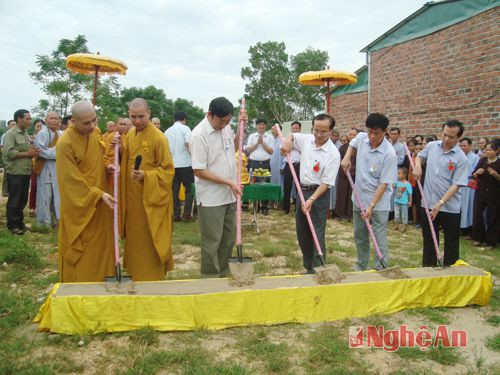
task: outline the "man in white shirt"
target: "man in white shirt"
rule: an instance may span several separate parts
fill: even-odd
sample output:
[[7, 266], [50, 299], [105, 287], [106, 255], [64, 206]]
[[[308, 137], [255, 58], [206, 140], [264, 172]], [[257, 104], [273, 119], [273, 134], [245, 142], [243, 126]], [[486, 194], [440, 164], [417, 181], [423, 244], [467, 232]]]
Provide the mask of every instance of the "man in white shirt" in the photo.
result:
[[[271, 134], [266, 133], [267, 127], [267, 121], [263, 119], [257, 119], [256, 122], [257, 132], [252, 134], [248, 138], [245, 149], [249, 154], [249, 168], [254, 170], [260, 168], [270, 170], [270, 157], [273, 152], [274, 139]], [[262, 201], [261, 209], [263, 215], [268, 215], [268, 201]]]
[[[192, 210], [193, 196], [191, 187], [194, 180], [191, 157], [189, 150], [189, 143], [191, 136], [191, 131], [186, 124], [187, 120], [187, 115], [180, 111], [175, 113], [174, 117], [175, 123], [170, 127], [164, 133], [168, 140], [171, 153], [175, 169], [175, 173], [173, 183], [174, 211], [174, 221], [178, 222], [183, 220], [190, 221], [193, 219], [191, 214]], [[181, 217], [181, 206], [179, 198], [180, 184], [184, 184], [185, 192], [184, 211]]]
[[319, 114], [313, 120], [313, 134], [307, 134], [291, 133], [287, 138], [282, 148], [282, 153], [287, 154], [294, 146], [300, 153], [300, 172], [301, 186], [306, 202], [296, 209], [296, 229], [298, 240], [303, 256], [303, 264], [308, 273], [314, 273], [314, 268], [322, 264], [316, 249], [305, 213], [309, 211], [322, 252], [326, 258], [325, 231], [329, 202], [329, 188], [335, 185], [336, 179], [340, 164], [340, 153], [330, 140], [331, 133], [335, 125], [335, 121], [333, 117], [327, 114]]
[[[228, 125], [232, 118], [233, 106], [225, 97], [212, 99], [206, 116], [193, 130], [190, 142], [190, 147], [195, 178], [196, 196], [198, 207], [198, 222], [201, 239], [201, 277], [226, 277], [229, 272], [228, 261], [233, 249], [235, 240], [235, 230], [236, 194], [242, 194], [236, 182], [235, 140], [234, 132]], [[246, 112], [242, 111], [239, 116], [239, 120], [247, 121]]]
[[[288, 164], [285, 159], [283, 176], [284, 178], [284, 193], [283, 210], [286, 215], [290, 212], [290, 206], [291, 194], [293, 186], [293, 177], [290, 168]], [[301, 155], [299, 151], [295, 148], [293, 148], [290, 154], [295, 172], [298, 177], [300, 173], [300, 163]], [[301, 124], [298, 120], [291, 123], [291, 133], [295, 134], [300, 133], [301, 129]], [[294, 199], [295, 206], [296, 204]]]

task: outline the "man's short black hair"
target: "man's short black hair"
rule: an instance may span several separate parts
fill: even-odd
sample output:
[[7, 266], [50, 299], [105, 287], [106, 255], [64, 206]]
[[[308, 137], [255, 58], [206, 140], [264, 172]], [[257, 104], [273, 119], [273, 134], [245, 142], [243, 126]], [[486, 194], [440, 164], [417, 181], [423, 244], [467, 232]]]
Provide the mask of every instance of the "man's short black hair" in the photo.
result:
[[299, 127], [300, 130], [302, 125], [299, 121], [293, 121], [290, 126], [292, 127], [294, 125], [298, 125]]
[[486, 146], [489, 145], [493, 149], [491, 150], [497, 151], [500, 146], [500, 140], [499, 138], [495, 138], [486, 144]]
[[174, 115], [174, 120], [175, 122], [182, 121], [186, 119], [187, 119], [186, 113], [182, 111], [176, 111]]
[[17, 121], [13, 120], [9, 120], [7, 123], [7, 125], [8, 127], [10, 123], [13, 122], [15, 123]]
[[443, 130], [445, 126], [452, 128], [454, 127], [458, 127], [459, 129], [457, 136], [460, 138], [463, 135], [464, 129], [463, 123], [457, 120], [454, 119], [446, 121], [443, 125], [442, 128]]
[[23, 119], [25, 114], [28, 113], [29, 113], [29, 111], [24, 109], [19, 109], [14, 113], [14, 117], [13, 117], [16, 122], [16, 124], [19, 118]]
[[264, 119], [257, 119], [256, 121], [256, 125], [263, 123], [264, 124], [267, 126], [267, 121]]
[[332, 131], [335, 126], [335, 120], [332, 115], [327, 114], [323, 113], [314, 117], [312, 121], [312, 123], [313, 127], [316, 120], [322, 121], [321, 120], [329, 119], [328, 120], [330, 121], [329, 128]]
[[39, 123], [37, 122], [41, 122], [44, 126], [45, 124], [45, 123], [43, 119], [39, 118], [38, 118], [34, 120], [33, 123], [34, 124]]
[[468, 137], [464, 137], [460, 139], [460, 143], [464, 141], [465, 141], [470, 145], [472, 145], [472, 140]]
[[390, 130], [390, 132], [396, 131], [398, 132], [398, 136], [401, 132], [401, 131], [399, 127], [391, 127]]
[[380, 129], [384, 131], [386, 130], [389, 124], [389, 120], [384, 114], [380, 113], [372, 113], [368, 115], [368, 116], [365, 124], [367, 128], [374, 129]]
[[61, 122], [63, 125], [67, 125], [69, 121], [70, 120], [72, 119], [72, 115], [67, 115], [63, 117], [61, 121]]
[[233, 106], [231, 102], [226, 98], [224, 97], [219, 97], [214, 99], [210, 102], [208, 111], [213, 115], [222, 118], [233, 114]]

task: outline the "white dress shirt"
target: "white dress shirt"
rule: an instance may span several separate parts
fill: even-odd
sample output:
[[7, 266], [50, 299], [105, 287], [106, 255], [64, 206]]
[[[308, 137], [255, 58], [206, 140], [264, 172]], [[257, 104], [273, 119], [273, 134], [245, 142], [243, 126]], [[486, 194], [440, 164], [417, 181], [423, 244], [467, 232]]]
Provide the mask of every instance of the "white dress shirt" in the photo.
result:
[[175, 169], [176, 168], [190, 167], [192, 164], [191, 160], [191, 156], [188, 149], [188, 144], [190, 140], [191, 136], [191, 131], [188, 126], [185, 125], [180, 122], [175, 122], [171, 127], [167, 129], [164, 133], [167, 138], [169, 143], [169, 147], [172, 157]]
[[[266, 161], [270, 159], [270, 154], [266, 152], [262, 144], [258, 144], [254, 151], [250, 153], [249, 158], [256, 161]], [[247, 143], [244, 149], [247, 150], [249, 146], [252, 146], [258, 143], [259, 135], [258, 133], [252, 133], [248, 138]], [[267, 133], [263, 133], [263, 143], [269, 148], [273, 149], [274, 141], [274, 137]]]

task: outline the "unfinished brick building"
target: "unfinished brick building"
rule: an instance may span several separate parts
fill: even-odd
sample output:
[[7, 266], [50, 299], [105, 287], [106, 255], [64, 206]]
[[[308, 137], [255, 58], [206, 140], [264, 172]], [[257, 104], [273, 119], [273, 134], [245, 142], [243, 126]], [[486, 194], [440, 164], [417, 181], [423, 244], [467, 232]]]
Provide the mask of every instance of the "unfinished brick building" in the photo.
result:
[[419, 134], [439, 134], [443, 123], [448, 119], [455, 118], [466, 124], [466, 135], [476, 138], [480, 136], [500, 137], [499, 107], [500, 69], [500, 0], [449, 0], [428, 3], [360, 51], [367, 54], [367, 65], [356, 72], [360, 78], [357, 84], [334, 89], [331, 111], [338, 123], [341, 134], [349, 127], [363, 127], [367, 112], [383, 112], [390, 118], [392, 126], [400, 126], [404, 136]]

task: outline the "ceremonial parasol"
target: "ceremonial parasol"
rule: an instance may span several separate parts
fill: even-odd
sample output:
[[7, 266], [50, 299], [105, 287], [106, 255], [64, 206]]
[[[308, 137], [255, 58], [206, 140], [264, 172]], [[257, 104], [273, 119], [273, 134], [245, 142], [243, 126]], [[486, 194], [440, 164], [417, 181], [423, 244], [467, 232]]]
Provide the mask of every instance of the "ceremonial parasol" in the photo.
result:
[[100, 55], [99, 53], [95, 54], [83, 53], [70, 54], [66, 59], [66, 64], [67, 68], [75, 72], [83, 74], [95, 74], [93, 94], [93, 100], [92, 100], [94, 107], [96, 104], [98, 77], [99, 73], [104, 74], [111, 74], [115, 73], [125, 75], [128, 68], [126, 64], [120, 60]]
[[326, 84], [327, 88], [326, 99], [326, 112], [330, 114], [330, 85], [332, 84], [338, 86], [356, 83], [357, 81], [357, 75], [354, 73], [332, 70], [328, 66], [326, 70], [318, 71], [310, 71], [302, 73], [299, 77], [299, 82], [304, 85], [322, 86], [322, 85]]

